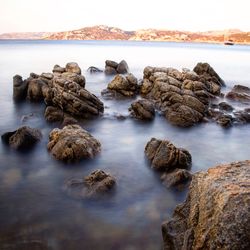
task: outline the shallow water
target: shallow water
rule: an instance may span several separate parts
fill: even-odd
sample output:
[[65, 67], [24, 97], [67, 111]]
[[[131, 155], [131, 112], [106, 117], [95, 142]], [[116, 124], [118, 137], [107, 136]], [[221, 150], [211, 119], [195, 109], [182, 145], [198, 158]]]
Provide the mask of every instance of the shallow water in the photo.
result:
[[[142, 78], [143, 68], [148, 65], [181, 68], [192, 68], [200, 61], [206, 61], [212, 65], [229, 87], [236, 83], [250, 86], [250, 46], [230, 46], [201, 44], [132, 42], [26, 41], [0, 41], [0, 84], [1, 88], [0, 101], [1, 108], [0, 117], [0, 134], [13, 130], [24, 124], [42, 129], [43, 139], [29, 154], [16, 153], [0, 144], [0, 249], [33, 249], [161, 249], [161, 223], [170, 216], [175, 206], [186, 198], [186, 190], [170, 190], [162, 186], [158, 174], [151, 170], [144, 156], [144, 147], [151, 137], [164, 138], [168, 139], [178, 146], [189, 150], [193, 158], [192, 172], [196, 172], [221, 163], [249, 159], [250, 140], [249, 142], [250, 129], [249, 125], [224, 130], [215, 124], [202, 124], [189, 129], [183, 129], [174, 127], [158, 114], [153, 122], [146, 123], [131, 119], [119, 120], [114, 117], [114, 113], [128, 115], [128, 108], [133, 99], [121, 100], [103, 100], [100, 93], [111, 79], [103, 74], [90, 74], [85, 71], [90, 66], [104, 67], [104, 60], [109, 59], [117, 61], [124, 59], [128, 62], [130, 69], [138, 78]], [[104, 116], [93, 120], [84, 120], [81, 125], [97, 138], [102, 143], [102, 152], [96, 159], [68, 165], [55, 161], [46, 150], [49, 133], [54, 126], [46, 123], [43, 117], [44, 105], [25, 103], [16, 105], [12, 100], [12, 76], [19, 73], [25, 78], [32, 72], [39, 73], [51, 71], [54, 64], [64, 65], [70, 61], [76, 61], [82, 69], [87, 81], [86, 88], [101, 98], [105, 106]], [[65, 194], [62, 189], [64, 182], [73, 177], [80, 178], [99, 168], [106, 170], [116, 177], [117, 183], [115, 194], [100, 201], [86, 201], [73, 199]], [[33, 113], [25, 122], [23, 116]]]

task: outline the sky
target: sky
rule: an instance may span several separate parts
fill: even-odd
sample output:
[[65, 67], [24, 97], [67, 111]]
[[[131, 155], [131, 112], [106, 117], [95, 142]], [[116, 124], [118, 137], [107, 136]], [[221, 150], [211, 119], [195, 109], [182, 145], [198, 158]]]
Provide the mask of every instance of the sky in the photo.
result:
[[121, 0], [25, 0], [0, 0], [0, 33], [9, 32], [33, 32], [48, 31], [50, 32], [71, 30], [96, 25], [106, 25], [121, 28], [125, 30], [134, 30], [146, 28], [153, 28], [175, 30], [204, 31], [211, 30], [222, 30], [232, 28], [240, 29], [244, 31], [250, 31], [250, 0], [209, 0], [205, 1], [199, 0]]

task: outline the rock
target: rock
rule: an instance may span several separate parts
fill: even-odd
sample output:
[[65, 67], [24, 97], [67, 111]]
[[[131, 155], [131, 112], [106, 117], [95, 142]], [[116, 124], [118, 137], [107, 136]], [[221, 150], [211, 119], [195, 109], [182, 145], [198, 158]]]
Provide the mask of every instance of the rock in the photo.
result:
[[147, 157], [151, 163], [152, 168], [156, 169], [157, 170], [170, 171], [176, 168], [189, 168], [191, 165], [192, 159], [191, 155], [187, 150], [180, 148], [176, 148], [170, 141], [164, 140], [160, 140], [153, 138], [151, 138], [151, 139], [147, 144], [145, 148], [145, 153]]
[[102, 170], [95, 170], [89, 175], [84, 178], [80, 179], [72, 179], [68, 181], [67, 182], [64, 188], [70, 196], [72, 196], [75, 198], [97, 198], [106, 194], [108, 194], [114, 189], [116, 182], [115, 178]]
[[221, 104], [220, 102], [218, 106], [219, 108], [219, 109], [223, 111], [232, 112], [234, 109], [231, 105], [225, 102], [221, 102]]
[[131, 97], [137, 94], [138, 90], [138, 88], [137, 79], [131, 74], [129, 74], [125, 76], [119, 74], [114, 77], [114, 78], [108, 85], [108, 89], [111, 90], [113, 90], [123, 95], [124, 96]]
[[44, 98], [44, 94], [43, 96], [44, 90], [44, 89], [48, 88], [47, 84], [45, 82], [38, 78], [39, 79], [34, 78], [36, 79], [32, 79], [28, 80], [28, 84], [27, 97], [30, 101], [38, 102], [43, 100]]
[[49, 136], [48, 149], [56, 159], [61, 160], [67, 162], [71, 162], [78, 161], [82, 159], [93, 158], [101, 151], [101, 146], [100, 142], [93, 137], [93, 136], [83, 129], [78, 125], [69, 125], [61, 129], [53, 129]]
[[250, 219], [249, 215], [250, 205], [250, 161], [244, 161], [219, 166], [211, 168], [206, 172], [205, 171], [199, 172], [193, 175], [191, 184], [190, 184], [188, 197], [184, 203], [176, 207], [172, 219], [167, 221], [162, 224], [162, 231], [164, 243], [164, 249], [167, 250], [183, 249], [187, 250], [196, 249], [228, 249], [232, 250], [245, 249], [250, 249]]
[[218, 85], [221, 86], [225, 86], [225, 84], [223, 80], [221, 78], [215, 71], [208, 63], [199, 63], [194, 67], [193, 71], [198, 74], [198, 75], [203, 77], [206, 80], [204, 81], [209, 81], [213, 82]]
[[43, 73], [42, 72], [41, 77], [49, 80], [52, 80], [54, 76], [52, 73]]
[[221, 115], [216, 119], [217, 123], [223, 127], [227, 128], [232, 126], [233, 122], [233, 117], [231, 115], [223, 114]]
[[64, 117], [64, 112], [60, 109], [52, 106], [48, 106], [48, 108], [47, 106], [44, 114], [45, 118], [48, 122], [62, 122]]
[[169, 173], [166, 173], [168, 172], [162, 174], [161, 179], [164, 185], [169, 188], [170, 187], [172, 187], [180, 185], [184, 185], [188, 183], [192, 179], [192, 175], [188, 170], [184, 169], [175, 169], [175, 170]]
[[250, 88], [246, 86], [240, 85], [235, 85], [232, 90], [233, 92], [242, 93], [250, 94]]
[[93, 73], [100, 73], [104, 71], [96, 67], [92, 66], [90, 66], [87, 70], [88, 72]]
[[23, 81], [21, 76], [19, 75], [15, 75], [13, 78], [13, 97], [15, 101], [20, 101], [25, 99], [27, 95], [27, 81]]
[[81, 70], [77, 63], [73, 62], [69, 62], [71, 63], [67, 63], [65, 68], [66, 70], [66, 72], [75, 73], [80, 75], [81, 74]]
[[84, 76], [82, 75], [81, 75], [74, 73], [73, 73], [66, 72], [62, 73], [59, 77], [63, 78], [69, 81], [73, 81], [80, 85], [80, 86], [84, 88], [85, 87], [85, 83], [86, 81]]
[[3, 142], [10, 146], [12, 148], [16, 150], [20, 150], [22, 151], [31, 149], [37, 142], [41, 140], [42, 136], [42, 133], [37, 129], [31, 128], [27, 126], [24, 126], [13, 132], [8, 132], [2, 135], [2, 138]]
[[118, 74], [127, 74], [128, 72], [129, 71], [127, 62], [124, 60], [122, 60], [118, 65], [116, 69], [116, 70]]
[[117, 72], [115, 68], [108, 66], [105, 67], [105, 72], [104, 70], [105, 74], [109, 75], [113, 75], [117, 74]]
[[250, 111], [246, 110], [242, 110], [244, 111], [238, 111], [234, 112], [234, 116], [235, 116], [237, 121], [242, 124], [249, 123], [250, 123]]
[[107, 66], [111, 67], [115, 69], [118, 67], [118, 63], [114, 61], [110, 60], [106, 60], [105, 62], [105, 66]]
[[249, 95], [245, 93], [231, 91], [226, 94], [226, 98], [231, 100], [240, 102], [245, 103], [249, 103], [250, 101], [250, 95]]
[[55, 65], [52, 71], [54, 73], [62, 73], [66, 72], [66, 69], [62, 67], [58, 66], [60, 65]]
[[155, 114], [154, 104], [150, 101], [146, 100], [139, 100], [132, 103], [130, 108], [128, 109], [131, 111], [131, 115], [136, 118], [142, 120], [151, 120], [154, 118]]

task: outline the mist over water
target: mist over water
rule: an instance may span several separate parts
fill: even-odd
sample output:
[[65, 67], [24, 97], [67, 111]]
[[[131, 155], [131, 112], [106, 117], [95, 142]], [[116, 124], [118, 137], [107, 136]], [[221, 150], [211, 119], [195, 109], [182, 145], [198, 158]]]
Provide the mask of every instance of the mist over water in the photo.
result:
[[[166, 189], [160, 182], [159, 174], [151, 169], [144, 155], [144, 147], [151, 137], [167, 139], [173, 142], [176, 146], [188, 149], [193, 159], [192, 172], [203, 170], [215, 165], [228, 162], [249, 159], [250, 136], [250, 126], [236, 126], [229, 129], [224, 129], [215, 124], [206, 123], [187, 129], [178, 128], [171, 125], [158, 113], [153, 122], [143, 122], [128, 118], [120, 121], [114, 117], [115, 113], [128, 115], [128, 108], [134, 99], [118, 100], [107, 100], [102, 98], [101, 92], [112, 78], [101, 74], [90, 74], [86, 71], [89, 66], [104, 68], [105, 59], [117, 61], [126, 60], [132, 73], [140, 80], [143, 76], [143, 68], [149, 65], [191, 69], [199, 62], [208, 62], [225, 81], [229, 89], [236, 83], [250, 86], [250, 46], [231, 46], [181, 43], [145, 42], [119, 42], [71, 41], [0, 41], [0, 84], [1, 88], [0, 103], [0, 134], [14, 130], [23, 125], [39, 128], [43, 134], [43, 140], [30, 152], [25, 154], [16, 152], [0, 144], [0, 245], [5, 249], [23, 249], [25, 241], [45, 249], [161, 249], [161, 223], [170, 216], [176, 205], [185, 199], [187, 190]], [[45, 105], [26, 102], [21, 104], [15, 104], [12, 99], [12, 77], [17, 73], [27, 78], [30, 72], [39, 73], [50, 72], [56, 63], [62, 66], [71, 61], [77, 62], [81, 68], [86, 79], [86, 89], [98, 96], [104, 102], [105, 110], [103, 117], [84, 121], [80, 124], [102, 143], [102, 152], [96, 159], [80, 162], [76, 164], [64, 164], [55, 160], [47, 151], [48, 134], [57, 124], [47, 124], [43, 116]], [[80, 178], [97, 169], [102, 169], [117, 177], [117, 186], [113, 195], [97, 201], [78, 200], [68, 196], [63, 190], [64, 182], [71, 178]], [[32, 114], [25, 122], [23, 116]]]

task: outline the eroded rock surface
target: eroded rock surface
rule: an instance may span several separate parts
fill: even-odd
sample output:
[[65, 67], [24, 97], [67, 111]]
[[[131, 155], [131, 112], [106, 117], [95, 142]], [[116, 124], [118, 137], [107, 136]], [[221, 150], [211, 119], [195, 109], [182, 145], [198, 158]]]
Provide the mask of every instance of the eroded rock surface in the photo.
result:
[[246, 250], [250, 248], [250, 181], [250, 161], [244, 161], [219, 166], [211, 168], [206, 172], [204, 171], [194, 174], [189, 189], [188, 197], [184, 203], [176, 207], [173, 218], [162, 224], [162, 231], [165, 250], [214, 249]]
[[132, 103], [130, 108], [129, 109], [131, 112], [132, 117], [137, 118], [135, 119], [146, 120], [150, 120], [154, 119], [155, 115], [155, 110], [154, 105], [151, 101], [141, 99], [143, 100], [139, 100]]
[[61, 129], [53, 129], [49, 136], [48, 149], [56, 159], [67, 162], [71, 162], [78, 161], [82, 159], [94, 158], [101, 150], [101, 146], [100, 142], [96, 139], [89, 133], [78, 125], [69, 125]]
[[126, 61], [124, 60], [123, 60], [119, 63], [116, 62], [111, 60], [106, 60], [105, 63], [105, 74], [109, 75], [120, 74], [127, 74], [129, 71], [128, 65]]

